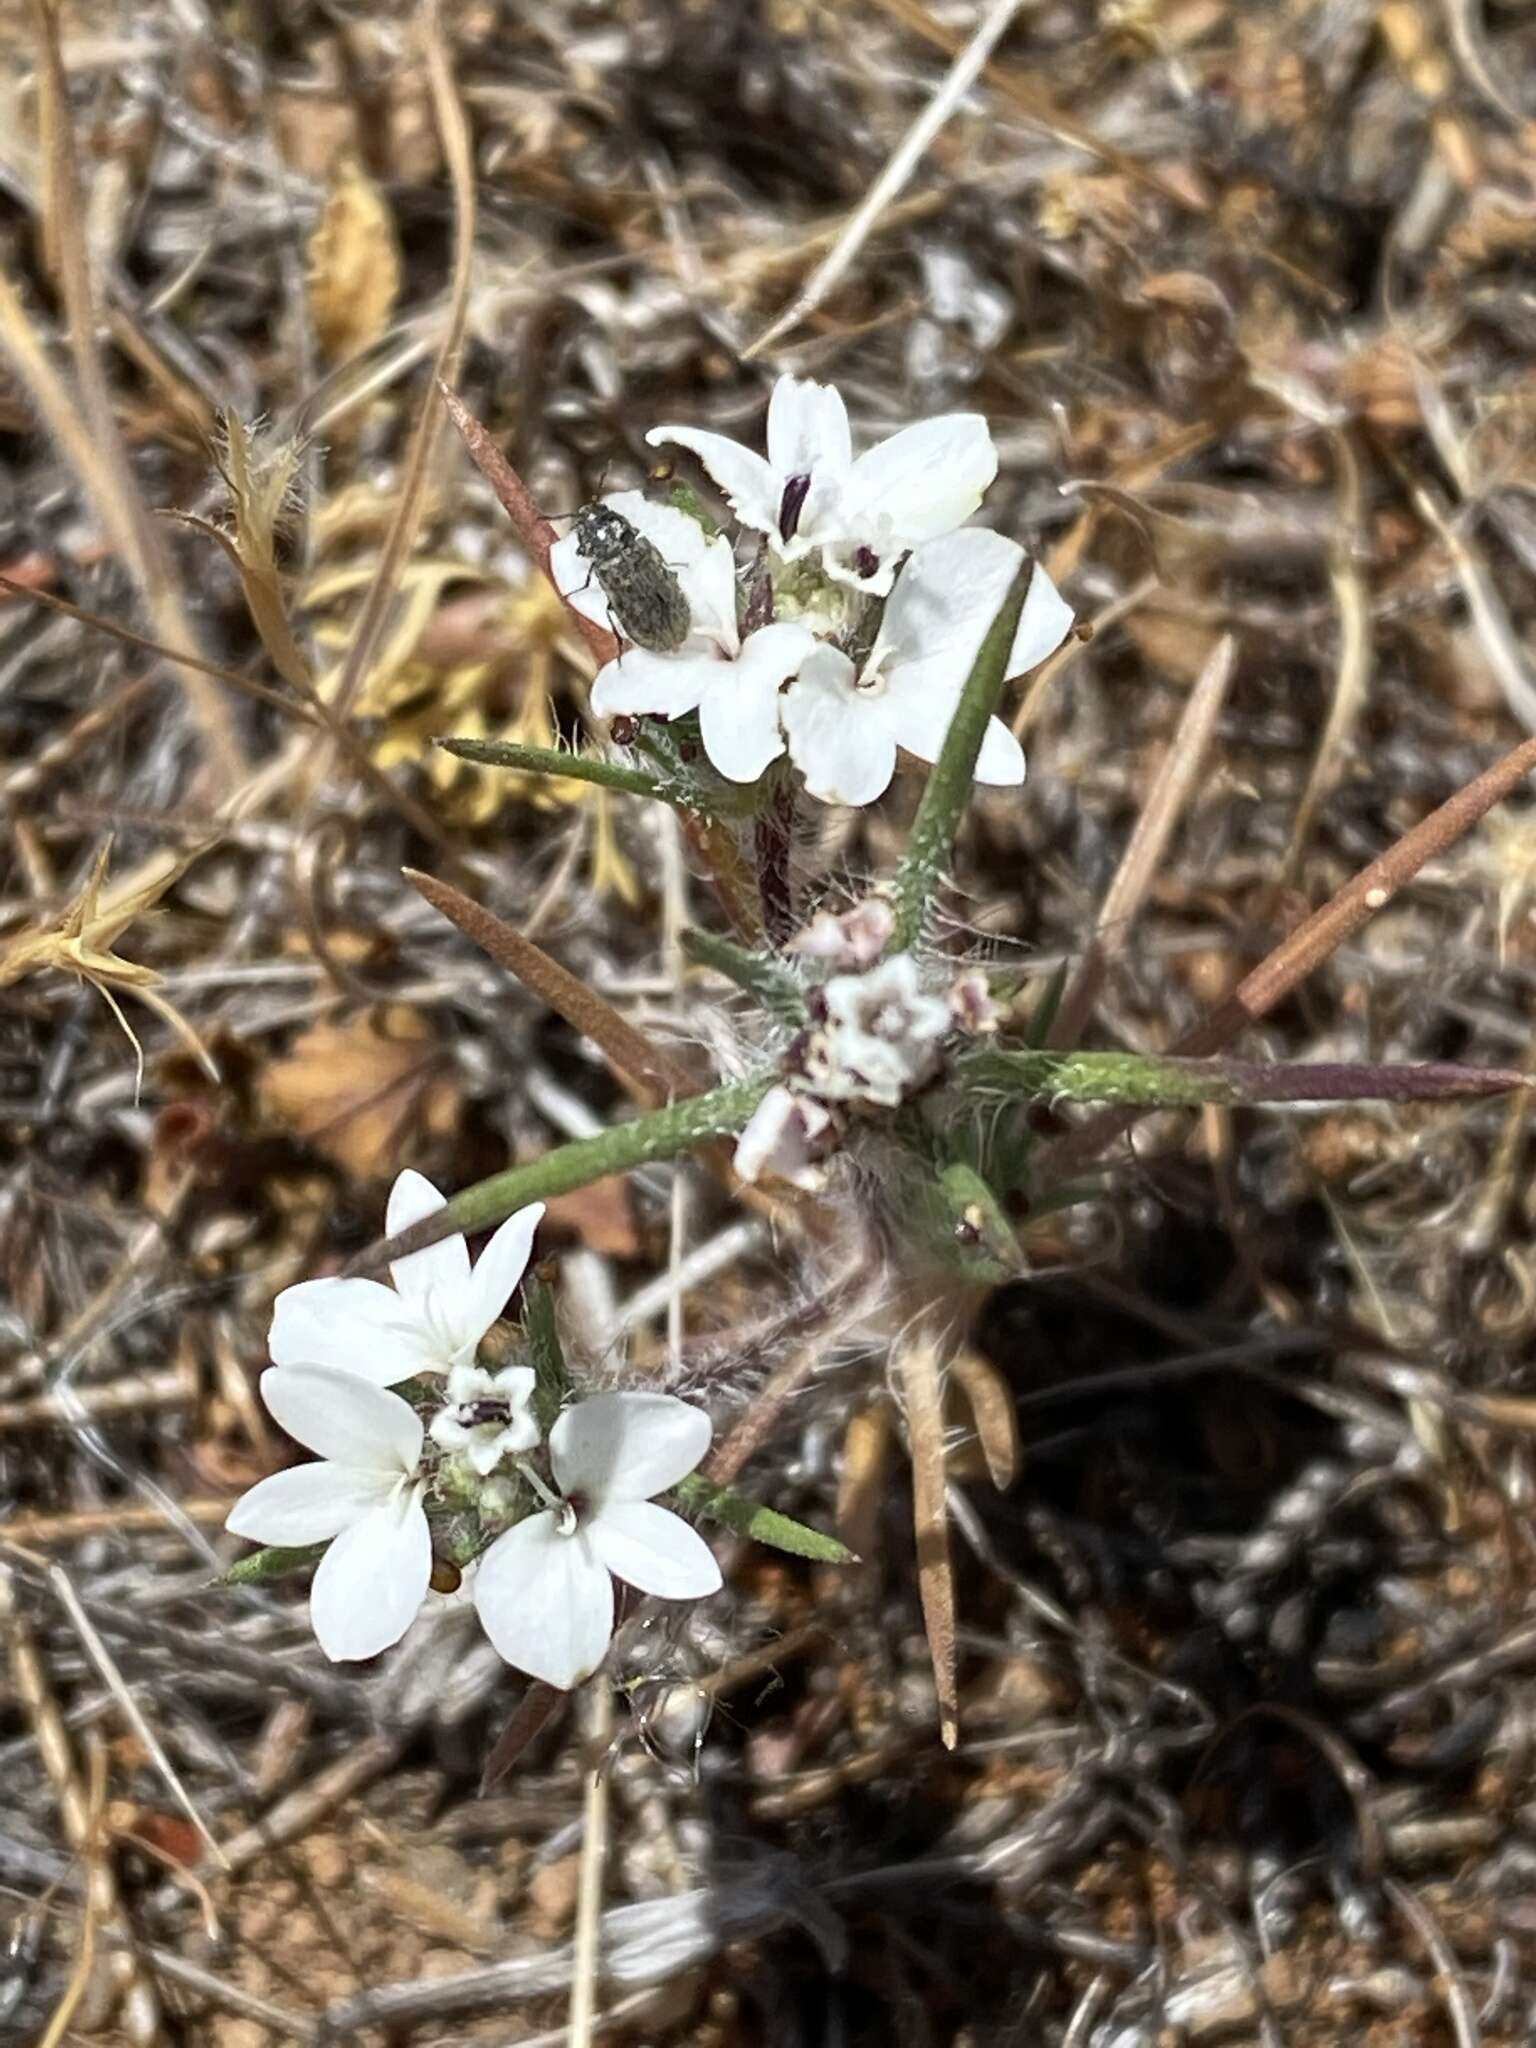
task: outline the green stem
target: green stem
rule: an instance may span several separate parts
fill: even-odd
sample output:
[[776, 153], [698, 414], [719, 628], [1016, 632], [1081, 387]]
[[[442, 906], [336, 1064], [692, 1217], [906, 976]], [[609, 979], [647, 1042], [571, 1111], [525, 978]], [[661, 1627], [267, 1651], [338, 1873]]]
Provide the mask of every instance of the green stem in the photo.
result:
[[574, 1191], [608, 1175], [674, 1158], [715, 1138], [738, 1135], [775, 1079], [771, 1071], [693, 1096], [558, 1149], [466, 1188], [439, 1210], [408, 1229], [372, 1247], [352, 1263], [351, 1272], [368, 1272], [456, 1233], [489, 1228], [530, 1203]]
[[988, 724], [1000, 700], [1014, 639], [1034, 570], [1031, 561], [1024, 562], [981, 645], [927, 783], [894, 884], [895, 927], [890, 952], [909, 950], [920, 938], [938, 890], [951, 863], [959, 823], [973, 791], [975, 769]]
[[1005, 1093], [1016, 1098], [1147, 1107], [1177, 1107], [1364, 1100], [1443, 1100], [1485, 1096], [1529, 1085], [1528, 1077], [1516, 1070], [1465, 1067], [1451, 1063], [1412, 1065], [1335, 1062], [1261, 1062], [1227, 1058], [1149, 1057], [1113, 1052], [982, 1051], [960, 1061], [955, 1073], [962, 1086]]

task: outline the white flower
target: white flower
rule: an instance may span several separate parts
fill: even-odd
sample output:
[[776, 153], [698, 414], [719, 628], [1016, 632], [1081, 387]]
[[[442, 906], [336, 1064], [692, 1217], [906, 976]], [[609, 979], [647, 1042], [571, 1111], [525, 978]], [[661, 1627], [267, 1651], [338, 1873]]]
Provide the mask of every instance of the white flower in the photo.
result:
[[529, 1406], [537, 1383], [533, 1368], [512, 1366], [493, 1374], [475, 1365], [456, 1365], [448, 1374], [446, 1386], [447, 1403], [430, 1422], [429, 1434], [439, 1446], [451, 1452], [463, 1452], [476, 1473], [487, 1477], [505, 1457], [529, 1451], [538, 1444], [541, 1432]]
[[834, 388], [786, 375], [777, 380], [767, 411], [767, 460], [724, 436], [682, 426], [659, 426], [646, 436], [650, 445], [675, 444], [694, 452], [744, 523], [770, 536], [779, 554], [789, 561], [819, 546], [832, 573], [877, 595], [889, 592], [899, 557], [906, 549], [957, 527], [975, 512], [996, 474], [997, 458], [986, 421], [978, 414], [951, 414], [907, 427], [855, 459], [844, 401]]
[[[621, 510], [676, 569], [691, 610], [692, 628], [681, 649], [667, 654], [632, 646], [600, 670], [592, 686], [592, 706], [598, 716], [652, 715], [675, 718], [697, 710], [705, 752], [720, 773], [737, 782], [753, 783], [786, 748], [777, 715], [781, 686], [818, 643], [809, 626], [786, 621], [768, 625], [742, 639], [737, 625], [735, 565], [730, 543], [721, 536], [706, 542], [698, 524], [672, 507], [652, 504], [638, 493], [620, 493], [603, 502]], [[600, 589], [578, 590], [585, 559], [571, 551], [570, 536], [552, 551], [551, 565], [560, 588], [578, 608], [608, 623]]]
[[283, 1366], [263, 1373], [260, 1392], [268, 1409], [287, 1434], [320, 1456], [321, 1462], [294, 1466], [260, 1481], [236, 1503], [224, 1524], [229, 1531], [260, 1543], [288, 1546], [330, 1543], [314, 1574], [310, 1598], [311, 1621], [321, 1648], [334, 1662], [369, 1658], [399, 1640], [421, 1607], [431, 1574], [431, 1544], [419, 1471], [423, 1434], [421, 1421], [404, 1399], [347, 1371]]
[[917, 962], [909, 952], [891, 957], [865, 974], [834, 976], [821, 987], [826, 1021], [810, 1036], [802, 1066], [815, 1094], [825, 1099], [867, 1101], [893, 1107], [934, 1072], [941, 1043], [954, 1024], [948, 1001], [923, 990]]
[[482, 1624], [498, 1653], [509, 1665], [560, 1689], [570, 1689], [596, 1670], [606, 1654], [614, 1626], [613, 1574], [641, 1591], [669, 1598], [697, 1598], [718, 1590], [722, 1580], [711, 1550], [686, 1522], [650, 1499], [691, 1473], [707, 1450], [712, 1428], [704, 1412], [668, 1395], [606, 1392], [565, 1409], [549, 1432], [550, 1461], [564, 1505], [529, 1515], [499, 1537], [479, 1562], [474, 1597]]
[[733, 1165], [742, 1181], [754, 1184], [768, 1174], [809, 1192], [816, 1192], [825, 1180], [817, 1162], [837, 1135], [835, 1114], [813, 1095], [778, 1084], [769, 1090], [738, 1138]]
[[[876, 642], [860, 672], [840, 650], [824, 644], [802, 660], [778, 707], [789, 750], [811, 794], [825, 801], [864, 805], [882, 795], [894, 773], [898, 746], [929, 762], [936, 760], [975, 659], [1026, 557], [1017, 543], [987, 529], [968, 529], [923, 543], [912, 552], [884, 611]], [[1063, 642], [1074, 616], [1042, 567], [1035, 566], [1007, 667], [1009, 679], [1039, 664]], [[1000, 719], [990, 720], [975, 769], [979, 782], [1015, 786], [1024, 780], [1024, 757], [1017, 741]]]
[[[304, 1282], [281, 1291], [275, 1302], [268, 1346], [277, 1366], [322, 1366], [346, 1371], [385, 1387], [423, 1373], [445, 1373], [474, 1359], [480, 1341], [500, 1315], [526, 1269], [543, 1204], [534, 1204], [515, 1213], [499, 1227], [472, 1268], [462, 1233], [392, 1263], [393, 1287], [370, 1279], [333, 1277]], [[408, 1168], [394, 1182], [386, 1212], [386, 1230], [391, 1236], [445, 1207], [445, 1197], [422, 1175]]]

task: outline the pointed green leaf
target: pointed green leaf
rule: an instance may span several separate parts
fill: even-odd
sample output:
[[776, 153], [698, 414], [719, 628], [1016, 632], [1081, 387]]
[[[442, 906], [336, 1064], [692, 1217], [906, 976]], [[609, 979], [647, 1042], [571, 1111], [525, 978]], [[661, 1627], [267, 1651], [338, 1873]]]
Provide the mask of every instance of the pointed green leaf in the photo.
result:
[[1005, 683], [1008, 661], [1034, 569], [1026, 559], [982, 644], [929, 777], [894, 884], [895, 927], [889, 951], [908, 951], [921, 937], [942, 881], [951, 864], [958, 826], [973, 790], [975, 768], [990, 717], [995, 713]]
[[717, 1522], [760, 1543], [800, 1557], [827, 1563], [855, 1563], [854, 1554], [835, 1538], [811, 1528], [771, 1508], [760, 1505], [730, 1489], [715, 1486], [696, 1473], [673, 1489], [675, 1498], [695, 1515]]
[[225, 1586], [264, 1584], [312, 1567], [325, 1552], [326, 1543], [297, 1547], [268, 1546], [259, 1548], [233, 1563], [214, 1583]]

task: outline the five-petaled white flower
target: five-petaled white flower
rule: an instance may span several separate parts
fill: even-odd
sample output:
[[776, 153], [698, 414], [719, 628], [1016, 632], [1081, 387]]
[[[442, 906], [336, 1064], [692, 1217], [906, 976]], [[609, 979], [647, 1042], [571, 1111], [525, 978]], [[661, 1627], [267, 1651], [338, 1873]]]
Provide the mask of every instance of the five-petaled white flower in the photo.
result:
[[509, 1665], [560, 1689], [569, 1689], [596, 1671], [612, 1638], [615, 1610], [611, 1573], [641, 1591], [669, 1598], [698, 1598], [718, 1590], [722, 1581], [713, 1553], [688, 1523], [650, 1499], [692, 1473], [709, 1446], [712, 1428], [705, 1413], [669, 1395], [601, 1393], [564, 1410], [550, 1430], [548, 1449], [561, 1503], [522, 1519], [498, 1538], [479, 1562], [473, 1594], [480, 1620], [496, 1650]]
[[428, 1427], [432, 1440], [445, 1450], [463, 1453], [477, 1474], [487, 1477], [505, 1457], [529, 1451], [538, 1444], [541, 1432], [530, 1405], [536, 1386], [536, 1372], [530, 1367], [512, 1365], [494, 1374], [474, 1365], [457, 1365], [448, 1373], [445, 1391], [448, 1404], [439, 1410]]
[[328, 1542], [310, 1588], [310, 1618], [321, 1648], [334, 1662], [370, 1658], [399, 1640], [421, 1607], [431, 1575], [431, 1542], [419, 1474], [423, 1437], [422, 1422], [405, 1400], [353, 1372], [286, 1366], [264, 1372], [260, 1391], [268, 1410], [289, 1436], [318, 1454], [321, 1462], [294, 1466], [261, 1480], [238, 1500], [224, 1524], [230, 1532], [264, 1544], [298, 1546]]
[[803, 1055], [803, 1070], [813, 1092], [826, 1101], [866, 1101], [893, 1108], [934, 1072], [943, 1039], [955, 1025], [950, 1005], [943, 997], [924, 991], [917, 962], [911, 953], [899, 953], [863, 974], [836, 975], [819, 991], [826, 1019], [809, 1037]]
[[878, 596], [889, 592], [901, 554], [918, 543], [948, 532], [973, 515], [996, 474], [998, 460], [986, 421], [979, 414], [950, 414], [908, 426], [855, 459], [847, 412], [837, 389], [784, 374], [776, 383], [767, 411], [767, 459], [725, 436], [684, 426], [660, 426], [646, 435], [650, 445], [675, 444], [694, 452], [744, 524], [768, 535], [780, 556], [790, 561], [819, 546], [829, 573]]
[[[536, 1203], [515, 1213], [499, 1227], [472, 1268], [464, 1236], [458, 1233], [392, 1264], [393, 1287], [370, 1279], [333, 1277], [301, 1282], [277, 1296], [268, 1344], [277, 1366], [325, 1366], [357, 1375], [382, 1387], [425, 1373], [446, 1373], [473, 1360], [480, 1342], [523, 1277], [544, 1205]], [[386, 1210], [386, 1230], [391, 1236], [443, 1208], [446, 1198], [420, 1173], [406, 1169], [395, 1181]]]
[[[864, 806], [882, 794], [894, 775], [898, 746], [925, 761], [936, 761], [976, 657], [1026, 557], [1019, 544], [988, 529], [968, 529], [925, 542], [914, 549], [885, 608], [875, 644], [860, 670], [839, 648], [823, 643], [802, 660], [778, 707], [788, 749], [811, 794], [825, 801]], [[1005, 673], [1011, 679], [1037, 665], [1063, 643], [1074, 616], [1042, 567], [1035, 565]], [[1022, 750], [1008, 728], [994, 716], [986, 731], [975, 770], [978, 782], [1004, 786], [1021, 784], [1026, 770]]]
[[[818, 643], [809, 626], [783, 620], [741, 637], [737, 622], [735, 563], [730, 543], [722, 535], [707, 540], [697, 522], [670, 506], [653, 504], [637, 492], [620, 492], [602, 502], [622, 512], [645, 538], [653, 542], [677, 577], [689, 604], [692, 626], [683, 647], [669, 654], [632, 646], [601, 669], [592, 686], [592, 707], [601, 718], [622, 714], [676, 717], [697, 710], [705, 752], [720, 773], [739, 782], [752, 782], [785, 750], [777, 713], [780, 688]], [[577, 609], [605, 624], [610, 623], [600, 588], [582, 586], [589, 571], [571, 535], [552, 550], [551, 569], [563, 594]]]

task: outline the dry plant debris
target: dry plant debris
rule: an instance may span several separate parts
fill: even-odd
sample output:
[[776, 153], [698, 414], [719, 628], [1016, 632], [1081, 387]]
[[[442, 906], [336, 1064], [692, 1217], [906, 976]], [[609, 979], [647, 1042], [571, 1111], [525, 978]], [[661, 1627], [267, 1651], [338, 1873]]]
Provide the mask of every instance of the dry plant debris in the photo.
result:
[[[31, 0], [0, 16], [0, 1755], [0, 2041], [258, 2047], [554, 2041], [774, 2044], [1519, 2048], [1536, 2036], [1533, 1753], [1536, 1239], [1525, 1097], [1039, 1116], [1038, 1151], [1086, 1199], [1004, 1219], [1018, 1275], [965, 1292], [944, 1383], [876, 1261], [833, 1268], [815, 1211], [732, 1195], [718, 1154], [561, 1196], [547, 1264], [570, 1348], [717, 1412], [710, 1477], [844, 1535], [848, 1570], [722, 1544], [727, 1593], [679, 1618], [638, 1609], [605, 1685], [573, 1707], [517, 1682], [451, 1603], [373, 1666], [327, 1665], [287, 1584], [215, 1592], [229, 1504], [292, 1455], [254, 1397], [274, 1295], [365, 1251], [402, 1162], [460, 1188], [583, 1138], [738, 1056], [711, 965], [683, 943], [751, 912], [707, 836], [620, 789], [510, 773], [433, 740], [595, 750], [590, 682], [612, 650], [552, 598], [538, 570], [554, 535], [516, 528], [444, 419], [438, 377], [551, 515], [647, 481], [651, 425], [682, 420], [753, 443], [778, 373], [837, 382], [866, 446], [934, 414], [984, 413], [1002, 454], [986, 520], [1034, 547], [1087, 626], [1008, 700], [1030, 778], [971, 807], [944, 916], [948, 950], [986, 963], [1012, 1021], [1055, 1018], [1048, 1048], [1530, 1068], [1536, 965], [1529, 743], [1536, 732], [1535, 13], [1519, 0], [1042, 0], [1035, 6], [587, 0], [567, 8]], [[896, 866], [924, 786], [911, 763], [877, 806], [820, 811], [789, 850], [800, 902], [845, 908], [858, 878]], [[934, 1682], [924, 1610], [954, 1632], [953, 1700]], [[488, 957], [450, 899], [517, 941]], [[925, 1449], [920, 1570], [907, 1456]]]

